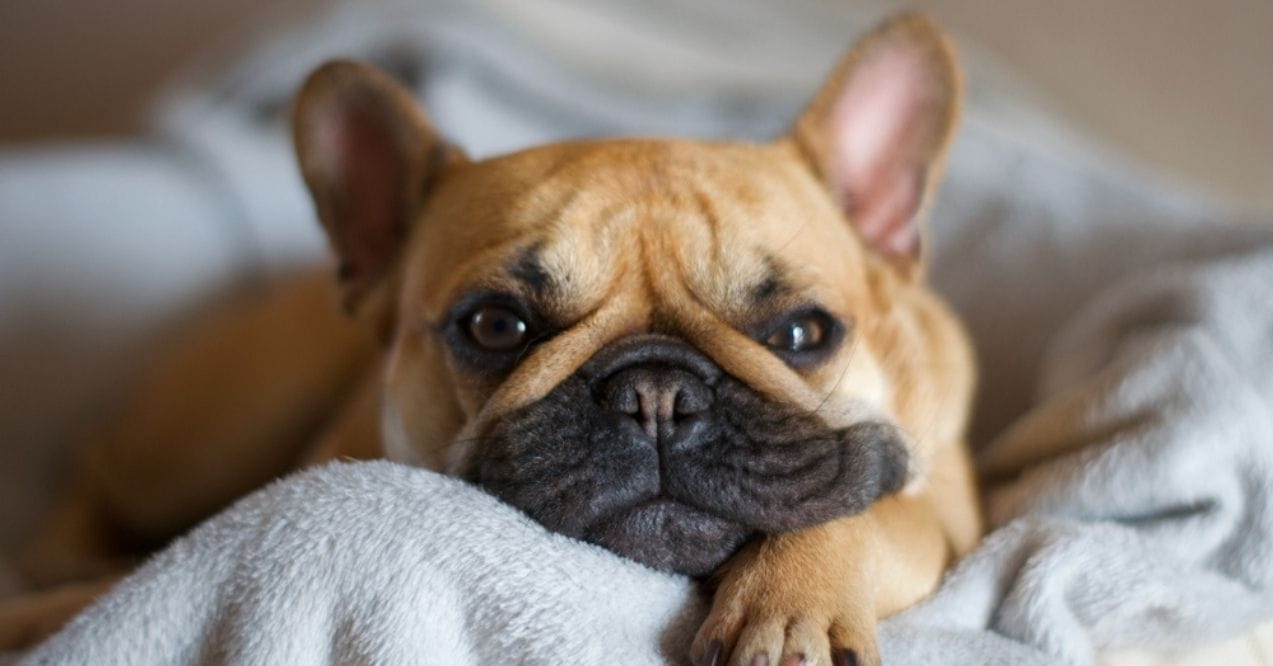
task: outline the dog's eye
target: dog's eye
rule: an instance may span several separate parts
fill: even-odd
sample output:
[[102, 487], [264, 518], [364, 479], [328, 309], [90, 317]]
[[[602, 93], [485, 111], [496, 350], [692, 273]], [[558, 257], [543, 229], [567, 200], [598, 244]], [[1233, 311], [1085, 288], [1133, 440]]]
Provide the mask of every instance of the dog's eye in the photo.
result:
[[809, 367], [828, 357], [844, 336], [844, 327], [838, 320], [819, 308], [803, 309], [787, 315], [775, 324], [761, 328], [762, 333], [755, 338], [793, 367]]
[[466, 324], [467, 332], [472, 341], [485, 350], [496, 352], [514, 351], [522, 346], [526, 340], [528, 332], [528, 324], [519, 314], [508, 308], [490, 305], [479, 308], [469, 315]]
[[796, 353], [818, 349], [825, 344], [827, 337], [827, 327], [824, 319], [816, 314], [805, 314], [785, 322], [766, 339], [766, 345], [775, 350]]

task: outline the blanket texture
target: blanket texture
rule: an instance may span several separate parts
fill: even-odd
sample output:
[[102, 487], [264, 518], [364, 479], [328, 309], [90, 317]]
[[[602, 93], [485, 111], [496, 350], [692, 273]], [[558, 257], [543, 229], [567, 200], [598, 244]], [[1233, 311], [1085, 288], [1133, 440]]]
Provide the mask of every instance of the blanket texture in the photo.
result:
[[[1194, 645], [1244, 632], [1273, 613], [1273, 228], [1243, 222], [1133, 172], [1009, 104], [971, 57], [973, 102], [933, 219], [933, 281], [965, 320], [978, 346], [983, 379], [973, 438], [985, 483], [990, 535], [929, 600], [883, 623], [881, 649], [890, 664], [1088, 664], [1109, 647]], [[26, 659], [35, 664], [248, 663], [678, 663], [706, 607], [695, 585], [547, 532], [473, 488], [433, 474], [388, 463], [337, 464], [288, 479], [251, 496], [173, 545]], [[174, 174], [196, 165], [201, 199], [223, 201], [224, 228], [265, 270], [317, 254], [320, 247], [278, 117], [296, 83], [319, 59], [338, 54], [374, 58], [413, 83], [443, 130], [479, 156], [573, 134], [639, 134], [762, 137], [778, 132], [854, 34], [875, 18], [812, 0], [790, 3], [652, 0], [639, 18], [621, 3], [538, 0], [525, 12], [476, 1], [346, 11], [291, 37], [276, 39], [215, 87], [187, 90], [163, 114], [161, 135], [184, 157]]]

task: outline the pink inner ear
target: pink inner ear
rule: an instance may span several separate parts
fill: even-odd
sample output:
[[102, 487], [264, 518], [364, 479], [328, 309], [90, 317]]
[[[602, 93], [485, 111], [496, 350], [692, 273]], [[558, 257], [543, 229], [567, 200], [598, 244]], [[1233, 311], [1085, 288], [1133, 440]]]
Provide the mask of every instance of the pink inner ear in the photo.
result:
[[342, 275], [355, 283], [368, 281], [380, 274], [392, 259], [403, 232], [404, 181], [407, 167], [389, 127], [374, 112], [337, 105], [323, 110], [318, 118], [315, 158], [318, 166], [326, 176], [333, 195], [334, 217], [337, 227], [330, 231], [342, 258]]
[[923, 143], [933, 132], [933, 78], [928, 70], [929, 62], [921, 52], [905, 44], [882, 45], [866, 55], [847, 80], [828, 120], [832, 150], [833, 174], [846, 210], [866, 242], [878, 251], [891, 256], [916, 255], [919, 248], [919, 235], [916, 216], [924, 191], [925, 171]]

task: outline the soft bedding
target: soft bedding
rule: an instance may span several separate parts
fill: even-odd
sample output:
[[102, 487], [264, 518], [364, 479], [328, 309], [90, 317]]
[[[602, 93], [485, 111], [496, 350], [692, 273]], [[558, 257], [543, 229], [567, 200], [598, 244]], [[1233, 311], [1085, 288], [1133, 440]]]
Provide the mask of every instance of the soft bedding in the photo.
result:
[[[933, 281], [966, 320], [978, 347], [983, 378], [974, 434], [992, 532], [931, 600], [884, 623], [882, 643], [887, 663], [1091, 663], [1110, 648], [1190, 648], [1239, 634], [1273, 616], [1273, 295], [1273, 228], [1233, 216], [1154, 181], [1020, 108], [972, 54], [972, 105], [932, 222]], [[358, 5], [289, 35], [276, 36], [213, 84], [172, 95], [151, 140], [135, 145], [5, 156], [0, 163], [0, 223], [47, 240], [50, 253], [37, 261], [0, 246], [6, 304], [37, 295], [61, 259], [116, 253], [122, 300], [164, 265], [175, 276], [141, 295], [167, 305], [245, 271], [266, 275], [322, 254], [286, 142], [281, 114], [296, 82], [318, 60], [336, 54], [374, 58], [412, 82], [442, 129], [478, 156], [564, 136], [614, 133], [762, 137], [776, 133], [868, 16], [826, 3], [703, 2], [693, 5], [657, 0], [639, 17], [622, 4], [537, 1], [520, 10], [480, 2]], [[32, 663], [196, 663], [207, 660], [253, 663], [477, 663], [513, 657], [525, 663], [573, 662], [676, 663], [704, 609], [694, 585], [548, 533], [471, 488], [424, 471], [376, 463], [327, 467], [271, 486], [176, 543], [29, 658]], [[152, 244], [104, 247], [83, 240], [86, 231], [118, 223], [143, 227]], [[36, 217], [46, 225], [43, 235], [22, 224]]]

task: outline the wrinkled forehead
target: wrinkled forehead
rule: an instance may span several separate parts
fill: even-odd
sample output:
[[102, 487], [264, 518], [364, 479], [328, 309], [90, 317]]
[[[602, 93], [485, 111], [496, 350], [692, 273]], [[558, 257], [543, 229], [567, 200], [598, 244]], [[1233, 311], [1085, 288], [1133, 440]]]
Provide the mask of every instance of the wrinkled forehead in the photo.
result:
[[787, 147], [662, 141], [623, 141], [558, 145], [464, 166], [442, 182], [419, 221], [408, 266], [408, 293], [415, 292], [430, 319], [442, 318], [450, 304], [470, 293], [485, 291], [514, 293], [550, 307], [564, 320], [574, 320], [621, 292], [641, 291], [654, 311], [667, 299], [695, 302], [728, 319], [744, 317], [758, 306], [815, 299], [835, 309], [861, 280], [861, 251], [835, 205]]

